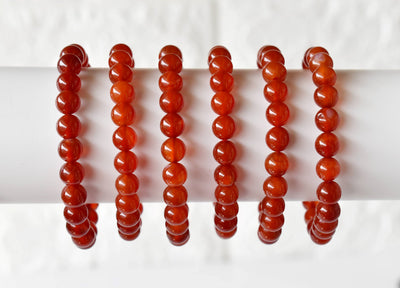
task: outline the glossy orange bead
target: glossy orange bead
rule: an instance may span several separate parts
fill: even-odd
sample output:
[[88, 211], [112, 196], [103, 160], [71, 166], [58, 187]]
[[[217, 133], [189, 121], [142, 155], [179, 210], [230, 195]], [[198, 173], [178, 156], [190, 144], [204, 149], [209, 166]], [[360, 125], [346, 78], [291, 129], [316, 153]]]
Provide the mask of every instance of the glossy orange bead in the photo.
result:
[[133, 152], [129, 151], [121, 151], [115, 156], [114, 161], [114, 166], [117, 171], [122, 174], [130, 174], [134, 172], [136, 170], [137, 166], [137, 158], [135, 154]]
[[136, 145], [137, 137], [135, 132], [131, 127], [127, 126], [120, 126], [113, 134], [113, 138], [112, 138], [114, 146], [119, 149], [122, 150], [126, 151], [131, 149]]
[[72, 139], [63, 139], [59, 145], [58, 150], [60, 156], [64, 161], [71, 162], [76, 161], [80, 158], [82, 151], [82, 145], [79, 140], [75, 138], [70, 138]]
[[221, 91], [216, 93], [213, 97], [211, 101], [211, 106], [214, 112], [219, 115], [227, 115], [231, 113], [233, 109], [234, 105], [234, 100], [233, 96], [229, 93], [227, 92]]
[[179, 91], [181, 90], [183, 86], [183, 82], [182, 77], [177, 73], [172, 71], [168, 71], [164, 73], [163, 73], [159, 79], [159, 86], [162, 92], [165, 92], [171, 90], [175, 91]]
[[316, 216], [319, 220], [321, 222], [327, 222], [327, 223], [336, 221], [339, 218], [341, 211], [340, 207], [338, 203], [331, 204], [327, 204], [319, 203], [318, 204], [316, 208]]
[[176, 236], [184, 234], [188, 231], [189, 225], [189, 221], [187, 220], [181, 224], [177, 225], [173, 225], [167, 222], [165, 222], [165, 225], [167, 230], [170, 235], [172, 235]]
[[263, 92], [266, 100], [271, 103], [272, 102], [283, 102], [286, 100], [288, 91], [287, 88], [286, 84], [281, 81], [275, 80], [271, 81], [265, 85], [264, 90]]
[[278, 152], [284, 150], [287, 146], [289, 142], [289, 136], [288, 132], [285, 128], [281, 127], [272, 127], [267, 133], [266, 138], [266, 142], [269, 148], [274, 151]]
[[329, 55], [328, 51], [324, 48], [322, 47], [316, 46], [308, 49], [307, 50], [305, 53], [303, 61], [304, 65], [305, 63], [306, 68], [309, 68], [309, 63], [310, 61], [314, 56], [315, 55], [322, 52], [323, 53], [325, 53]]
[[163, 179], [165, 183], [169, 186], [179, 186], [183, 185], [186, 181], [187, 177], [187, 172], [184, 166], [180, 163], [169, 163], [163, 170]]
[[72, 114], [78, 111], [80, 107], [81, 102], [79, 97], [76, 93], [69, 91], [63, 91], [57, 96], [56, 100], [56, 104], [57, 108], [61, 113], [66, 114]]
[[118, 231], [120, 236], [123, 240], [129, 241], [133, 241], [133, 240], [137, 239], [140, 233], [140, 229], [138, 230], [136, 230], [138, 231], [132, 234], [125, 234], [120, 231]]
[[285, 201], [281, 198], [274, 198], [264, 197], [264, 198], [261, 203], [260, 208], [260, 212], [261, 212], [267, 215], [267, 216], [274, 217], [280, 216], [284, 212], [285, 208]]
[[280, 51], [274, 50], [271, 50], [267, 51], [262, 54], [262, 58], [260, 60], [260, 68], [265, 67], [268, 63], [273, 62], [279, 63], [283, 65], [285, 64], [285, 60], [283, 56]]
[[228, 141], [224, 140], [226, 141], [221, 141], [216, 144], [213, 150], [213, 154], [214, 158], [219, 164], [224, 165], [231, 164], [234, 160], [236, 157], [236, 150], [235, 145], [230, 141]]
[[121, 50], [117, 50], [119, 51], [114, 51], [110, 56], [108, 62], [109, 67], [113, 67], [117, 63], [126, 65], [129, 67], [133, 68], [134, 66], [134, 60], [130, 54], [125, 51]]
[[82, 64], [78, 57], [72, 54], [66, 54], [61, 57], [60, 58], [57, 64], [58, 71], [61, 73], [65, 73], [70, 72], [70, 73], [79, 74], [81, 70], [82, 66]]
[[139, 198], [136, 193], [131, 195], [118, 195], [115, 200], [115, 203], [118, 211], [123, 212], [121, 213], [127, 214], [135, 212], [139, 207], [140, 202]]
[[158, 63], [159, 72], [164, 73], [168, 71], [171, 71], [176, 73], [180, 73], [182, 70], [182, 61], [180, 57], [178, 55], [174, 54], [167, 54], [160, 58], [160, 59]]
[[162, 119], [160, 123], [160, 127], [161, 131], [165, 136], [170, 137], [172, 138], [177, 137], [182, 134], [184, 127], [184, 121], [180, 115], [175, 113], [167, 113]]
[[307, 224], [311, 222], [314, 218], [315, 214], [315, 207], [313, 208], [307, 209], [305, 214], [304, 219]]
[[84, 51], [82, 50], [84, 49], [79, 46], [74, 45], [71, 45], [64, 47], [60, 54], [60, 58], [64, 56], [65, 55], [71, 54], [77, 57], [82, 64], [83, 65], [86, 56]]
[[62, 181], [66, 184], [78, 184], [83, 180], [84, 174], [84, 170], [81, 164], [77, 162], [65, 162], [61, 167], [59, 174]]
[[313, 73], [312, 77], [314, 84], [318, 87], [322, 86], [327, 85], [333, 86], [336, 82], [336, 75], [335, 71], [331, 68], [327, 66], [319, 66]]
[[328, 67], [333, 68], [333, 61], [331, 57], [326, 53], [321, 52], [316, 54], [310, 59], [309, 66], [310, 71], [313, 72], [318, 68], [323, 65]]
[[321, 133], [317, 138], [315, 142], [315, 148], [316, 150], [321, 156], [326, 157], [331, 157], [335, 155], [338, 152], [339, 148], [339, 141], [336, 135], [332, 133]]
[[278, 176], [276, 177], [282, 176], [285, 174], [289, 166], [289, 161], [287, 157], [284, 153], [280, 152], [273, 152], [268, 155], [265, 161], [265, 167], [268, 172], [271, 176]]
[[258, 230], [258, 236], [261, 241], [265, 244], [272, 244], [278, 241], [280, 237], [281, 233], [281, 229], [280, 229], [277, 231], [272, 231], [266, 230], [260, 225], [260, 226]]
[[334, 234], [336, 232], [334, 231], [327, 233], [323, 233], [317, 230], [314, 224], [311, 229], [312, 235], [313, 233], [315, 237], [321, 240], [330, 240]]
[[81, 237], [85, 235], [89, 230], [91, 228], [89, 219], [84, 221], [84, 222], [78, 225], [74, 225], [67, 222], [66, 224], [66, 228], [69, 234], [73, 237]]
[[[97, 203], [88, 203], [90, 204], [86, 204], [86, 205], [88, 209], [88, 219], [94, 224], [96, 224], [98, 221], [98, 215], [96, 211], [96, 208], [97, 210], [99, 204]], [[97, 233], [97, 229], [95, 232]]]
[[162, 110], [166, 113], [177, 113], [181, 111], [183, 107], [184, 103], [183, 97], [180, 92], [172, 90], [168, 90], [161, 95], [159, 102], [159, 104]]
[[260, 225], [266, 230], [274, 232], [280, 230], [284, 224], [284, 218], [283, 214], [280, 215], [275, 217], [267, 216], [266, 214], [262, 213], [260, 215]]
[[122, 174], [117, 177], [117, 178], [115, 182], [115, 186], [119, 194], [124, 195], [131, 195], [136, 193], [139, 187], [139, 181], [136, 175], [132, 174]]
[[271, 125], [277, 126], [281, 126], [286, 124], [289, 118], [289, 110], [285, 103], [279, 102], [272, 102], [268, 107], [266, 113], [266, 117], [268, 121]]
[[167, 45], [162, 48], [159, 54], [159, 59], [160, 59], [164, 56], [168, 54], [173, 54], [177, 55], [180, 59], [184, 59], [182, 58], [182, 54], [180, 50], [180, 49], [173, 45]]
[[276, 46], [268, 45], [264, 45], [266, 46], [262, 46], [258, 51], [257, 56], [257, 65], [259, 69], [263, 68], [261, 61], [264, 57], [264, 54], [272, 50], [280, 52], [280, 51]]
[[318, 162], [316, 166], [316, 172], [319, 178], [323, 180], [324, 181], [331, 181], [333, 180], [339, 175], [340, 171], [340, 165], [338, 161], [334, 158], [323, 158], [318, 161]]
[[226, 92], [230, 92], [233, 88], [234, 83], [234, 79], [232, 75], [229, 73], [221, 71], [217, 72], [211, 76], [210, 81], [210, 85], [211, 89], [215, 92], [225, 91]]
[[66, 185], [63, 189], [61, 193], [61, 197], [65, 205], [71, 207], [75, 207], [82, 206], [86, 201], [87, 197], [87, 193], [85, 189], [82, 185], [77, 184], [75, 185]]
[[113, 84], [111, 88], [110, 93], [111, 98], [114, 103], [129, 103], [133, 100], [135, 96], [135, 92], [133, 87], [129, 82], [123, 81], [118, 81]]
[[338, 93], [336, 89], [332, 86], [326, 86], [326, 85], [317, 88], [314, 93], [314, 100], [316, 104], [322, 108], [330, 108], [336, 105], [336, 104], [338, 100]]
[[167, 186], [164, 191], [163, 194], [163, 198], [166, 204], [172, 207], [182, 206], [186, 203], [188, 198], [188, 194], [186, 188], [183, 186], [174, 186], [176, 187]]
[[127, 227], [125, 226], [123, 226], [118, 223], [117, 224], [118, 229], [120, 233], [127, 235], [132, 235], [137, 233], [141, 229], [142, 223], [141, 219], [140, 218], [139, 220], [135, 225]]
[[231, 55], [227, 49], [223, 46], [219, 45], [218, 46], [214, 46], [209, 52], [208, 61], [208, 65], [210, 65], [210, 62], [215, 58], [218, 56], [224, 56], [231, 60]]
[[338, 225], [338, 220], [336, 220], [332, 222], [322, 222], [318, 219], [320, 218], [315, 218], [314, 223], [314, 230], [317, 230], [322, 233], [330, 233], [335, 231]]
[[315, 244], [322, 245], [324, 245], [328, 243], [332, 239], [321, 239], [317, 237], [316, 236], [311, 230], [310, 235], [310, 236], [312, 240]]
[[212, 125], [212, 129], [215, 136], [219, 138], [219, 139], [226, 140], [232, 137], [235, 131], [235, 123], [233, 119], [229, 116], [227, 115], [223, 115], [225, 116], [220, 116], [215, 119]]
[[221, 231], [216, 227], [215, 226], [215, 230], [218, 236], [224, 239], [228, 239], [234, 236], [237, 231], [237, 227], [236, 227], [231, 231], [227, 232]]
[[110, 51], [109, 55], [112, 55], [114, 52], [119, 51], [123, 51], [127, 53], [128, 53], [128, 54], [131, 58], [132, 56], [133, 55], [131, 50], [130, 47], [125, 44], [121, 43], [114, 45]]
[[117, 126], [130, 125], [134, 122], [134, 118], [135, 114], [133, 107], [129, 104], [125, 103], [117, 103], [113, 108], [111, 112], [111, 116], [112, 120]]
[[235, 203], [227, 205], [222, 204], [218, 203], [215, 203], [215, 212], [218, 217], [225, 220], [229, 220], [235, 218], [237, 215], [239, 211], [239, 207], [237, 203], [235, 201]]
[[214, 174], [214, 178], [217, 184], [221, 186], [230, 186], [234, 184], [236, 180], [237, 176], [236, 170], [234, 166], [232, 165], [220, 165], [215, 169]]
[[111, 67], [111, 69], [109, 71], [109, 78], [112, 83], [115, 83], [119, 81], [131, 82], [133, 77], [133, 73], [131, 67], [130, 67], [127, 65], [119, 63], [118, 63]]
[[163, 158], [169, 162], [178, 162], [183, 159], [186, 150], [184, 142], [178, 138], [169, 138], [162, 144], [161, 149], [161, 151]]
[[138, 224], [137, 223], [140, 221], [141, 214], [139, 210], [139, 209], [131, 213], [124, 213], [120, 211], [117, 210], [116, 215], [117, 223], [121, 226], [127, 227], [131, 227]]
[[236, 230], [237, 222], [238, 222], [237, 217], [227, 220], [222, 219], [216, 215], [214, 218], [214, 220], [215, 228], [223, 232], [229, 232], [234, 230], [235, 228]]
[[83, 249], [87, 249], [91, 247], [95, 244], [96, 238], [96, 234], [93, 228], [91, 228], [84, 236], [78, 237], [72, 237], [73, 242], [80, 248]]
[[66, 206], [64, 209], [64, 217], [67, 222], [74, 225], [78, 225], [84, 222], [88, 217], [88, 210], [85, 204], [81, 206], [75, 207], [70, 207]]
[[74, 115], [64, 115], [58, 120], [57, 125], [57, 131], [60, 136], [65, 139], [67, 139], [76, 138], [79, 134], [81, 126], [79, 119]]
[[67, 73], [62, 73], [58, 78], [56, 83], [59, 91], [69, 91], [77, 93], [80, 90], [81, 86], [81, 82], [79, 77], [74, 73], [70, 72], [65, 72]]
[[187, 221], [188, 217], [189, 209], [186, 203], [185, 205], [177, 206], [166, 206], [164, 212], [164, 217], [166, 221], [167, 222], [172, 225], [179, 225]]
[[337, 112], [332, 108], [321, 108], [317, 113], [315, 117], [315, 122], [318, 129], [324, 132], [330, 132], [334, 130], [338, 127], [339, 123], [339, 116]]
[[239, 196], [239, 192], [236, 186], [234, 184], [230, 186], [217, 186], [214, 193], [216, 201], [221, 204], [228, 205], [233, 204], [237, 201]]
[[288, 188], [286, 180], [282, 177], [270, 176], [265, 180], [263, 185], [263, 189], [266, 195], [267, 196], [271, 198], [281, 198], [285, 196]]
[[341, 196], [341, 190], [340, 185], [333, 181], [328, 181], [330, 182], [323, 182], [318, 186], [317, 191], [317, 196], [319, 200], [320, 201], [325, 204], [332, 204], [336, 203], [340, 200]]
[[174, 235], [170, 234], [167, 230], [167, 236], [170, 242], [175, 246], [181, 246], [185, 244], [189, 241], [190, 237], [190, 234], [188, 229], [184, 234], [178, 235]]
[[267, 82], [274, 80], [283, 81], [286, 79], [287, 72], [285, 66], [282, 64], [278, 62], [270, 62], [263, 68], [262, 73], [264, 80]]
[[228, 57], [224, 56], [216, 56], [209, 64], [209, 70], [211, 74], [215, 74], [216, 72], [221, 71], [227, 73], [232, 73], [233, 71], [233, 66], [231, 61]]

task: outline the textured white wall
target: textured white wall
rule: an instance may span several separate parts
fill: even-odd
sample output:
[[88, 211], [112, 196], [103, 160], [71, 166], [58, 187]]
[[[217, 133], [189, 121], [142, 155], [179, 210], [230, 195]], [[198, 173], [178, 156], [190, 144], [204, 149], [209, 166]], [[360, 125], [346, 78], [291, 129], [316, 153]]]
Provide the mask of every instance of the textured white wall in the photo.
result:
[[[286, 221], [282, 237], [276, 245], [266, 246], [259, 242], [256, 235], [257, 225], [257, 203], [240, 203], [238, 234], [231, 240], [223, 241], [216, 236], [213, 229], [213, 206], [209, 203], [190, 203], [191, 240], [186, 246], [179, 248], [170, 246], [164, 234], [163, 204], [145, 204], [141, 237], [133, 243], [126, 243], [117, 237], [113, 204], [102, 205], [99, 209], [99, 234], [96, 246], [88, 251], [81, 251], [74, 247], [65, 231], [61, 205], [0, 205], [0, 287], [67, 287], [89, 285], [93, 287], [115, 287], [119, 285], [178, 287], [202, 287], [206, 286], [239, 287], [246, 285], [267, 285], [291, 287], [399, 287], [400, 275], [398, 261], [400, 254], [400, 202], [343, 202], [339, 228], [331, 244], [321, 247], [312, 244], [305, 230], [301, 203], [288, 203], [285, 215]], [[125, 42], [133, 47], [137, 67], [156, 67], [158, 50], [165, 44], [177, 44], [183, 52], [185, 68], [206, 67], [206, 57], [209, 49], [216, 44], [226, 45], [231, 51], [235, 67], [254, 68], [256, 52], [264, 44], [276, 44], [286, 56], [288, 68], [300, 68], [301, 59], [305, 49], [314, 44], [326, 46], [334, 58], [336, 67], [344, 69], [391, 68], [398, 69], [400, 65], [400, 2], [395, 0], [367, 1], [320, 1], [316, 0], [290, 1], [217, 1], [211, 0], [173, 1], [62, 1], [40, 0], [32, 2], [0, 0], [0, 66], [54, 66], [60, 49], [71, 42], [81, 43], [88, 51], [92, 66], [105, 67], [110, 46], [118, 42]], [[394, 90], [393, 97], [398, 97]]]

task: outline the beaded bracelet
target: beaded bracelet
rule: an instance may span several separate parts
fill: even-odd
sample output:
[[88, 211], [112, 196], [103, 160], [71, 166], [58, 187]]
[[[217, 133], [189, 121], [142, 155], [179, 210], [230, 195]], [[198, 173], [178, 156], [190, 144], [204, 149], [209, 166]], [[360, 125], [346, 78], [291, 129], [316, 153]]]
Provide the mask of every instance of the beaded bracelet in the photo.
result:
[[167, 186], [163, 193], [163, 197], [167, 206], [164, 211], [165, 223], [167, 232], [166, 233], [169, 240], [174, 246], [181, 246], [188, 242], [190, 237], [188, 215], [189, 209], [187, 203], [188, 194], [186, 188], [182, 185], [186, 182], [187, 176], [187, 172], [184, 166], [178, 161], [182, 160], [185, 154], [185, 145], [182, 140], [177, 137], [182, 134], [184, 127], [184, 119], [178, 114], [183, 107], [183, 97], [179, 91], [182, 89], [183, 81], [179, 74], [182, 69], [182, 55], [180, 50], [176, 46], [169, 45], [162, 48], [159, 55], [159, 70], [162, 74], [159, 79], [159, 86], [162, 92], [159, 103], [161, 108], [166, 114], [162, 119], [160, 123], [160, 129], [165, 136], [170, 137], [161, 145], [161, 152], [164, 159], [170, 162], [163, 170], [163, 179]]
[[236, 149], [234, 143], [228, 140], [233, 136], [235, 129], [235, 121], [228, 115], [232, 112], [234, 105], [234, 99], [231, 93], [234, 83], [232, 75], [233, 68], [229, 51], [224, 46], [215, 46], [210, 50], [208, 59], [209, 70], [211, 74], [210, 83], [211, 88], [216, 94], [212, 97], [211, 106], [213, 110], [218, 116], [214, 121], [212, 125], [212, 129], [215, 136], [221, 140], [214, 146], [213, 153], [214, 158], [219, 164], [214, 173], [214, 179], [218, 183], [214, 193], [216, 198], [214, 223], [217, 235], [225, 239], [230, 238], [237, 232], [237, 216], [239, 209], [237, 201], [239, 193], [235, 183], [237, 175], [235, 168], [232, 164], [236, 156]]
[[322, 108], [316, 113], [315, 120], [317, 128], [323, 132], [317, 138], [315, 142], [315, 149], [323, 158], [319, 160], [316, 166], [316, 172], [318, 176], [323, 182], [318, 186], [316, 194], [319, 201], [307, 201], [302, 203], [306, 209], [305, 218], [308, 231], [312, 240], [317, 244], [325, 244], [329, 242], [334, 234], [338, 225], [338, 219], [340, 215], [340, 207], [338, 203], [341, 197], [341, 187], [333, 180], [340, 174], [340, 164], [333, 156], [339, 151], [339, 141], [336, 135], [332, 133], [337, 127], [339, 123], [339, 115], [333, 108], [338, 100], [338, 91], [333, 87], [336, 81], [336, 74], [333, 68], [333, 61], [327, 50], [321, 47], [311, 47], [306, 52], [303, 61], [303, 68], [308, 69], [313, 73], [312, 78], [314, 83], [317, 87], [314, 94], [314, 99], [317, 105]]
[[135, 98], [134, 88], [130, 83], [132, 79], [132, 70], [134, 66], [134, 62], [131, 49], [126, 44], [117, 44], [111, 48], [108, 65], [110, 66], [109, 77], [113, 84], [110, 91], [111, 100], [116, 104], [112, 109], [111, 116], [112, 120], [118, 127], [115, 131], [112, 138], [114, 146], [121, 151], [116, 156], [114, 160], [114, 165], [116, 169], [120, 174], [117, 178], [115, 184], [118, 194], [115, 200], [117, 210], [116, 215], [118, 230], [119, 234], [122, 239], [130, 241], [135, 239], [139, 236], [141, 227], [141, 215], [143, 207], [137, 194], [139, 186], [139, 181], [134, 172], [137, 166], [137, 159], [135, 154], [131, 150], [136, 144], [137, 137], [135, 132], [129, 125], [133, 124], [134, 116], [134, 110], [130, 102]]
[[87, 55], [82, 47], [76, 44], [73, 44], [66, 47], [61, 51], [60, 58], [57, 65], [58, 71], [61, 73], [57, 80], [57, 87], [60, 92], [56, 100], [57, 109], [64, 114], [57, 122], [57, 132], [63, 139], [59, 145], [58, 150], [59, 155], [66, 163], [61, 166], [60, 173], [60, 178], [66, 185], [62, 191], [61, 198], [66, 206], [64, 210], [64, 216], [67, 222], [66, 227], [74, 242], [80, 249], [87, 249], [93, 246], [96, 240], [97, 230], [96, 225], [98, 218], [96, 211], [98, 204], [86, 204], [87, 193], [84, 187], [80, 184], [84, 177], [84, 169], [78, 161], [82, 152], [82, 144], [77, 138], [79, 134], [81, 125], [80, 120], [73, 114], [79, 110], [81, 102], [78, 93], [81, 87], [81, 81], [78, 75], [83, 67], [89, 67]]
[[288, 121], [289, 115], [289, 110], [284, 102], [287, 96], [287, 87], [284, 82], [287, 72], [285, 66], [285, 60], [279, 49], [273, 46], [264, 46], [258, 51], [257, 65], [262, 71], [262, 75], [266, 83], [264, 90], [264, 95], [266, 99], [270, 104], [267, 109], [266, 113], [266, 117], [269, 123], [274, 126], [268, 132], [266, 136], [266, 143], [269, 148], [274, 151], [268, 155], [265, 161], [265, 168], [270, 175], [265, 181], [263, 185], [265, 196], [259, 204], [258, 209], [260, 214], [259, 219], [260, 225], [258, 231], [258, 236], [261, 241], [266, 244], [273, 244], [279, 240], [284, 222], [284, 216], [285, 202], [283, 198], [287, 192], [287, 183], [283, 176], [288, 169], [289, 161], [286, 155], [282, 151], [287, 147], [289, 140], [289, 135], [287, 130], [282, 127]]

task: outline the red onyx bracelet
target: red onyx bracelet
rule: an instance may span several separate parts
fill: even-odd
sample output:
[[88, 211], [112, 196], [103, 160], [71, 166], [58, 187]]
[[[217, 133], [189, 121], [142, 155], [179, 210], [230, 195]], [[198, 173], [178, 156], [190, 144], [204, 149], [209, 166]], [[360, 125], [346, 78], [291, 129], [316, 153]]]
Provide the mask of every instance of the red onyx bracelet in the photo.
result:
[[312, 201], [302, 202], [306, 209], [305, 220], [307, 224], [307, 228], [312, 240], [317, 244], [325, 244], [329, 242], [333, 236], [338, 225], [338, 219], [340, 215], [340, 207], [338, 203], [341, 197], [341, 187], [333, 180], [340, 174], [340, 164], [333, 156], [339, 151], [339, 141], [336, 135], [332, 132], [337, 128], [339, 121], [339, 115], [333, 108], [337, 102], [338, 98], [338, 91], [333, 87], [336, 81], [336, 74], [333, 68], [333, 62], [327, 50], [321, 47], [311, 47], [306, 51], [303, 62], [303, 68], [311, 71], [313, 81], [317, 88], [314, 94], [314, 99], [317, 105], [322, 108], [316, 113], [315, 120], [317, 128], [323, 132], [317, 138], [315, 142], [315, 149], [323, 158], [319, 160], [316, 166], [316, 172], [319, 178], [323, 181], [318, 187], [316, 192], [318, 201]]
[[111, 113], [112, 120], [118, 127], [115, 131], [112, 138], [115, 147], [120, 150], [114, 159], [114, 165], [116, 169], [120, 174], [117, 178], [115, 184], [118, 194], [115, 200], [117, 210], [116, 215], [118, 231], [121, 238], [130, 241], [135, 239], [139, 236], [142, 222], [141, 215], [143, 207], [137, 194], [139, 183], [138, 179], [134, 173], [137, 166], [137, 160], [136, 156], [131, 150], [136, 144], [137, 137], [135, 132], [130, 126], [133, 122], [135, 113], [131, 103], [134, 99], [135, 95], [133, 86], [129, 83], [132, 81], [134, 62], [131, 49], [126, 44], [117, 44], [111, 48], [108, 64], [110, 68], [109, 77], [113, 84], [110, 91], [111, 100], [115, 103]]
[[233, 237], [237, 230], [237, 216], [239, 208], [237, 201], [239, 196], [238, 190], [235, 184], [237, 175], [235, 168], [232, 164], [236, 156], [236, 149], [234, 143], [228, 140], [233, 136], [235, 129], [235, 121], [228, 115], [232, 112], [234, 105], [234, 99], [231, 93], [234, 84], [234, 80], [232, 76], [233, 67], [229, 51], [224, 46], [215, 46], [210, 50], [208, 58], [209, 71], [212, 75], [210, 79], [210, 87], [215, 93], [211, 101], [211, 106], [213, 110], [218, 116], [214, 121], [212, 125], [212, 129], [215, 136], [221, 140], [215, 146], [213, 152], [214, 158], [219, 164], [214, 173], [214, 178], [217, 183], [215, 194], [216, 201], [215, 206], [215, 215], [214, 219], [216, 234], [225, 239]]
[[263, 187], [265, 196], [259, 204], [258, 209], [260, 214], [259, 219], [260, 225], [258, 231], [258, 236], [261, 241], [266, 244], [273, 244], [279, 240], [284, 222], [284, 216], [285, 202], [283, 198], [287, 192], [287, 183], [283, 176], [287, 171], [289, 164], [288, 157], [282, 151], [287, 147], [289, 140], [289, 135], [287, 130], [282, 127], [288, 121], [289, 115], [289, 109], [284, 103], [287, 96], [287, 87], [284, 82], [286, 78], [287, 71], [284, 65], [285, 61], [279, 49], [273, 46], [264, 46], [258, 51], [257, 61], [257, 65], [262, 71], [262, 75], [266, 83], [264, 90], [264, 95], [266, 99], [270, 104], [267, 109], [266, 113], [266, 117], [269, 123], [274, 126], [267, 132], [266, 139], [266, 143], [269, 148], [274, 151], [268, 155], [265, 161], [265, 168], [270, 175], [265, 181]]
[[179, 74], [182, 69], [182, 53], [176, 46], [169, 45], [162, 48], [159, 55], [159, 61], [158, 65], [159, 69], [162, 74], [159, 79], [159, 86], [162, 92], [159, 103], [161, 108], [166, 114], [162, 119], [160, 123], [160, 128], [163, 134], [169, 138], [162, 144], [161, 149], [162, 156], [170, 163], [163, 169], [163, 179], [167, 186], [163, 193], [163, 197], [167, 206], [164, 211], [165, 223], [167, 232], [166, 233], [169, 240], [174, 246], [181, 246], [188, 242], [190, 237], [188, 215], [189, 209], [187, 203], [188, 194], [186, 189], [183, 185], [187, 178], [187, 172], [184, 166], [180, 162], [185, 154], [185, 145], [182, 140], [178, 138], [182, 133], [184, 128], [184, 119], [178, 114], [183, 107], [183, 98], [180, 92], [183, 84], [181, 76]]
[[80, 109], [80, 100], [78, 93], [81, 87], [81, 81], [79, 77], [82, 68], [89, 67], [87, 55], [82, 47], [76, 44], [72, 44], [64, 48], [61, 52], [57, 67], [59, 72], [61, 73], [57, 80], [57, 87], [60, 92], [57, 97], [56, 102], [57, 109], [64, 114], [57, 122], [57, 132], [63, 139], [59, 145], [58, 152], [61, 158], [65, 161], [60, 170], [60, 178], [66, 185], [62, 191], [61, 197], [65, 205], [64, 214], [67, 223], [66, 227], [74, 242], [79, 248], [86, 249], [92, 247], [95, 243], [97, 232], [96, 224], [98, 219], [96, 211], [98, 204], [86, 204], [87, 193], [84, 187], [80, 184], [84, 177], [84, 169], [78, 161], [82, 152], [82, 144], [77, 138], [79, 134], [81, 125], [80, 120], [73, 114]]

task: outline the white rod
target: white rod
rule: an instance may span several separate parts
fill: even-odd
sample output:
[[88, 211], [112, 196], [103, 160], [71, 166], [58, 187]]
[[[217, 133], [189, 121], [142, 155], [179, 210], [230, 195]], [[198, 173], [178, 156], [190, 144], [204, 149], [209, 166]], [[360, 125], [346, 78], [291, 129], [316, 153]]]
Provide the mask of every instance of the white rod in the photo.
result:
[[[55, 68], [0, 68], [0, 132], [0, 203], [60, 203], [60, 192], [63, 186], [58, 174], [62, 161], [57, 154], [57, 146], [61, 139], [55, 129], [55, 124], [60, 115], [55, 106], [55, 99], [58, 93], [55, 84], [58, 73]], [[342, 166], [342, 172], [337, 180], [342, 187], [344, 200], [390, 199], [400, 199], [399, 181], [400, 141], [399, 125], [400, 121], [400, 98], [396, 93], [399, 87], [400, 71], [338, 71], [337, 88], [340, 94], [340, 100], [337, 106], [342, 121], [337, 131], [342, 146], [337, 157]], [[89, 202], [113, 202], [116, 194], [114, 183], [117, 173], [113, 166], [113, 159], [117, 151], [113, 146], [111, 137], [115, 127], [110, 118], [110, 112], [113, 105], [109, 95], [110, 84], [107, 69], [89, 68], [82, 72], [82, 106], [78, 114], [84, 126], [80, 138], [83, 142], [85, 149], [81, 162], [85, 168], [86, 176], [83, 184], [87, 188]], [[236, 107], [233, 113], [238, 129], [233, 139], [236, 143], [239, 151], [235, 164], [238, 168], [238, 187], [240, 191], [240, 201], [260, 200], [263, 195], [262, 184], [267, 175], [264, 166], [264, 160], [269, 151], [265, 143], [265, 134], [270, 127], [265, 118], [267, 103], [262, 94], [264, 83], [259, 70], [238, 70], [233, 73], [235, 80], [234, 96], [236, 100]], [[189, 192], [189, 201], [213, 201], [213, 192], [216, 185], [213, 179], [213, 170], [217, 165], [212, 156], [212, 149], [218, 139], [211, 132], [211, 123], [216, 116], [210, 108], [210, 100], [213, 94], [209, 86], [209, 71], [205, 70], [183, 70], [185, 107], [181, 114], [184, 118], [186, 127], [182, 137], [188, 149], [183, 162], [189, 171], [186, 186]], [[315, 172], [315, 165], [319, 158], [314, 149], [314, 140], [319, 133], [314, 123], [314, 116], [318, 108], [313, 101], [314, 88], [309, 71], [288, 71], [287, 81], [289, 89], [288, 103], [291, 114], [290, 121], [286, 126], [290, 134], [290, 143], [286, 151], [290, 159], [290, 168], [286, 176], [289, 186], [286, 200], [307, 200], [315, 198], [315, 190], [319, 182]], [[138, 145], [133, 149], [140, 161], [136, 174], [140, 180], [139, 194], [143, 201], [160, 202], [165, 185], [161, 177], [163, 167], [167, 164], [160, 154], [160, 147], [165, 138], [160, 132], [159, 121], [164, 114], [159, 107], [160, 92], [158, 86], [159, 72], [155, 69], [135, 69], [133, 82], [136, 92], [136, 99], [133, 104], [137, 113], [134, 127], [138, 135]]]

